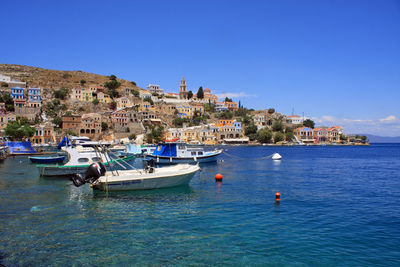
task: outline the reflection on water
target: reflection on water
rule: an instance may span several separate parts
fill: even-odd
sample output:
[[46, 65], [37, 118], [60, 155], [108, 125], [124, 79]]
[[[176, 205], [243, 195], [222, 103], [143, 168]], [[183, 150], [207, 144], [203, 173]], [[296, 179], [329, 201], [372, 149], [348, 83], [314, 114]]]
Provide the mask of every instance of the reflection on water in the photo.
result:
[[[26, 157], [9, 158], [0, 164], [0, 264], [8, 266], [117, 266], [146, 265], [255, 266], [276, 265], [333, 266], [338, 264], [361, 266], [374, 265], [399, 266], [400, 232], [398, 225], [400, 205], [400, 146], [337, 147], [229, 147], [229, 153], [236, 156], [221, 155], [222, 162], [201, 165], [201, 172], [195, 175], [189, 186], [155, 190], [110, 192], [94, 191], [87, 185], [77, 188], [67, 179], [43, 179]], [[285, 156], [282, 160], [260, 159], [275, 152]], [[275, 204], [275, 194], [278, 190], [282, 194], [280, 204]], [[215, 182], [216, 173], [223, 174], [223, 182]]]

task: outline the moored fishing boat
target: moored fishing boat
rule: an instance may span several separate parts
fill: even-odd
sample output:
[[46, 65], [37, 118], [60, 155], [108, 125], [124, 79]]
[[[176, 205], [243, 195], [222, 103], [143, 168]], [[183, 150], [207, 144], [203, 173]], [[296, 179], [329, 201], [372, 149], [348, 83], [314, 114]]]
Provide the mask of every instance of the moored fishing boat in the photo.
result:
[[31, 142], [27, 141], [23, 142], [15, 141], [8, 141], [4, 143], [9, 149], [10, 155], [28, 155], [37, 154], [37, 152], [32, 146]]
[[223, 150], [222, 149], [218, 149], [211, 151], [205, 151], [203, 147], [189, 147], [184, 143], [161, 143], [157, 145], [157, 146], [155, 151], [150, 155], [146, 155], [146, 159], [153, 159], [159, 164], [165, 164], [188, 163], [193, 163], [198, 162], [202, 163], [209, 162], [214, 162], [217, 160], [217, 156], [221, 154]]
[[98, 152], [95, 148], [91, 147], [73, 146], [62, 148], [68, 154], [68, 162], [63, 165], [42, 165], [44, 164], [37, 165], [37, 167], [41, 176], [71, 176], [75, 174], [81, 173], [85, 173], [88, 167], [94, 162], [103, 162], [107, 166], [111, 164], [117, 164], [123, 160], [133, 160], [136, 156], [130, 156], [120, 159], [111, 159], [107, 153], [102, 153]]
[[92, 164], [84, 175], [77, 175], [72, 178], [73, 183], [78, 187], [88, 182], [91, 183], [91, 187], [96, 190], [109, 191], [141, 190], [148, 189], [154, 189], [174, 187], [188, 184], [195, 174], [200, 168], [198, 165], [182, 164], [160, 168], [149, 167], [142, 170], [135, 169], [129, 170], [123, 170], [116, 172], [106, 172], [105, 167], [101, 164]]
[[66, 156], [62, 156], [59, 155], [55, 156], [30, 156], [29, 158], [32, 163], [62, 163], [66, 158]]

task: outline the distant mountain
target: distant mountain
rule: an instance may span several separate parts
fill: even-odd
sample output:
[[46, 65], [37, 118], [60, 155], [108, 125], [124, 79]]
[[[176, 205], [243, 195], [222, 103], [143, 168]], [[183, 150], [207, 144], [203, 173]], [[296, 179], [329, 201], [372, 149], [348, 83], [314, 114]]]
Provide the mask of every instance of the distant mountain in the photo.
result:
[[367, 136], [367, 137], [371, 144], [372, 143], [400, 143], [400, 136], [395, 137], [391, 137], [379, 136], [368, 134], [360, 134], [358, 135], [363, 135]]

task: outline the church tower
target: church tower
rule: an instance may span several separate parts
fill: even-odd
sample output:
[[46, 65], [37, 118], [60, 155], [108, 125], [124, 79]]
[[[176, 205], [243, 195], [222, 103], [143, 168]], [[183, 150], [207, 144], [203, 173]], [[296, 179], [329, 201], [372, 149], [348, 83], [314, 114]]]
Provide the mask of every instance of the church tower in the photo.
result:
[[180, 87], [179, 98], [182, 99], [187, 99], [188, 94], [187, 93], [186, 82], [184, 77], [183, 76], [181, 82]]

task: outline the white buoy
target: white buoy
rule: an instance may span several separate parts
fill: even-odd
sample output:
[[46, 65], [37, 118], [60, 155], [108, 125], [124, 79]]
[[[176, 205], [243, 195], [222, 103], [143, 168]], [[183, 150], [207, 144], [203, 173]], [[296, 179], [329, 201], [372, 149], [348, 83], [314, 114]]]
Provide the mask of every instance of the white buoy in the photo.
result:
[[275, 160], [281, 160], [282, 158], [282, 156], [280, 154], [276, 153], [275, 152], [272, 156], [272, 159]]

